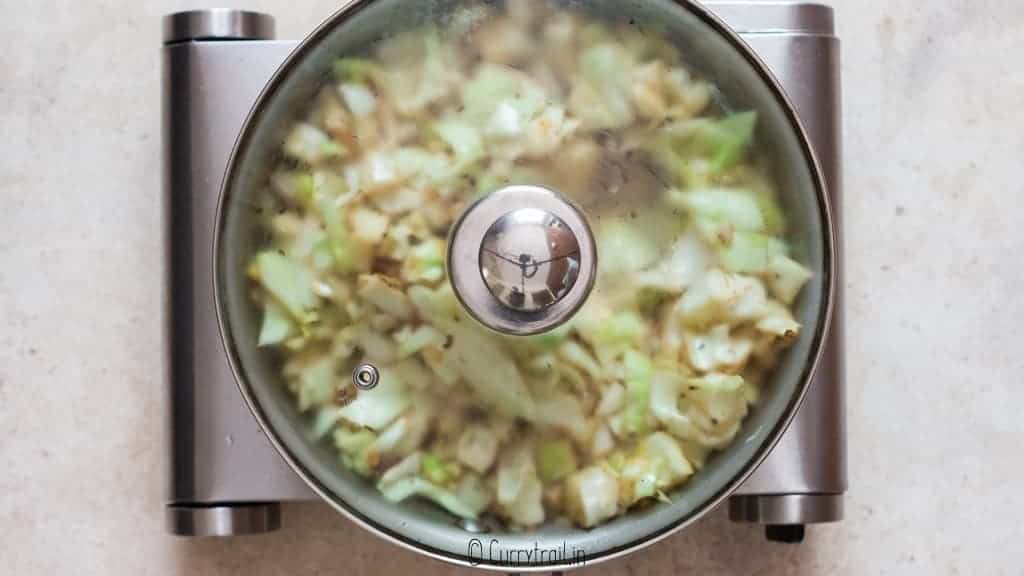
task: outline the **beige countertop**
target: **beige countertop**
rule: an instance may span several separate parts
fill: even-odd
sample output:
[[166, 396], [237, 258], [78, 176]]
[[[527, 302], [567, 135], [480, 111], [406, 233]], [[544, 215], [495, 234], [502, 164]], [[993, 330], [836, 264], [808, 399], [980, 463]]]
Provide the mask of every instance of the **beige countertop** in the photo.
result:
[[[1018, 484], [1024, 476], [1024, 353], [1022, 182], [1024, 86], [1024, 4], [1016, 0], [836, 0], [844, 46], [849, 400], [850, 490], [843, 524], [812, 529], [804, 546], [768, 545], [756, 529], [731, 524], [718, 512], [684, 533], [626, 559], [591, 568], [589, 574], [1021, 574], [1024, 566], [1024, 492]], [[286, 506], [285, 530], [267, 537], [199, 542], [172, 538], [163, 533], [164, 417], [160, 323], [164, 287], [161, 280], [159, 15], [202, 3], [167, 0], [38, 1], [6, 3], [0, 29], [0, 274], [0, 572], [19, 576], [51, 574], [447, 574], [455, 570], [376, 540], [320, 504]], [[332, 1], [230, 0], [221, 4], [267, 10], [278, 16], [281, 37], [297, 37], [331, 11]]]

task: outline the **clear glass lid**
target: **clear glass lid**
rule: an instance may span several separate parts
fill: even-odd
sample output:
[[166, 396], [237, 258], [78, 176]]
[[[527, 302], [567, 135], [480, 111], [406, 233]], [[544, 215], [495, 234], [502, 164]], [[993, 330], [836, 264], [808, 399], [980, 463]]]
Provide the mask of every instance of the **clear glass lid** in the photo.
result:
[[[503, 532], [595, 527], [678, 503], [678, 508], [644, 530], [676, 522], [714, 498], [759, 456], [799, 398], [826, 314], [832, 246], [820, 180], [800, 129], [772, 80], [749, 53], [702, 10], [684, 3], [587, 1], [407, 2], [355, 2], [308, 40], [269, 86], [239, 143], [226, 186], [219, 240], [218, 289], [229, 348], [251, 401], [293, 463], [319, 488], [393, 535], [416, 529], [380, 520], [384, 504], [410, 502], [427, 524]], [[448, 532], [429, 536], [428, 548], [459, 555]], [[612, 548], [644, 533], [640, 530], [601, 542]]]

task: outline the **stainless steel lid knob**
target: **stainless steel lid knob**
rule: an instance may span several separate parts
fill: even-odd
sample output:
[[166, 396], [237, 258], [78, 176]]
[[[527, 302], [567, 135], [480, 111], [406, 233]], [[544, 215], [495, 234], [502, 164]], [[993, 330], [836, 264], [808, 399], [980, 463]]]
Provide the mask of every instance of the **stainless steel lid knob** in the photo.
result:
[[522, 208], [509, 213], [497, 220], [486, 233], [480, 252], [480, 267], [483, 279], [493, 296], [509, 308], [530, 312], [541, 311], [565, 297], [577, 281], [580, 270], [580, 252], [578, 239], [561, 218], [542, 209]]
[[593, 284], [596, 266], [596, 251], [592, 235], [584, 217], [575, 207], [551, 190], [535, 186], [512, 186], [494, 192], [469, 206], [452, 230], [448, 254], [449, 277], [460, 301], [475, 318], [492, 329], [509, 334], [528, 335], [551, 330], [569, 319], [585, 301]]

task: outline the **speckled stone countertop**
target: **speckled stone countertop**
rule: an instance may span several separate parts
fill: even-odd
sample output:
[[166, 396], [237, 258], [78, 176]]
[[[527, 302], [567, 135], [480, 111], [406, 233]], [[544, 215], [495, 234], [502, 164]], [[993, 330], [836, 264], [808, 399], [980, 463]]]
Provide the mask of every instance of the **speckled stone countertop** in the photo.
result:
[[[836, 0], [844, 47], [849, 398], [850, 489], [845, 523], [812, 529], [801, 547], [770, 544], [753, 528], [730, 524], [719, 511], [690, 530], [635, 555], [584, 570], [593, 574], [1023, 574], [1024, 492], [1017, 484], [1024, 478], [1024, 348], [1024, 302], [1023, 130], [1024, 90], [1024, 3], [1014, 0]], [[285, 530], [268, 536], [220, 541], [187, 541], [165, 535], [163, 522], [164, 448], [161, 337], [161, 257], [159, 17], [166, 12], [200, 6], [200, 2], [166, 0], [38, 1], [5, 3], [0, 31], [0, 322], [0, 573], [13, 575], [278, 574], [445, 574], [462, 572], [379, 541], [320, 504], [285, 507]], [[299, 37], [331, 11], [334, 1], [226, 0], [221, 4], [275, 12], [281, 37]]]

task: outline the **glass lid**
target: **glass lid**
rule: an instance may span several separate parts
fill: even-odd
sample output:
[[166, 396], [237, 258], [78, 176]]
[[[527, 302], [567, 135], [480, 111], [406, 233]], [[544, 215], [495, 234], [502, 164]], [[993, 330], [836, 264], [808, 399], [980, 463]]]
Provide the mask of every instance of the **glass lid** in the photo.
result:
[[252, 407], [290, 463], [326, 498], [384, 534], [437, 555], [464, 560], [470, 533], [483, 531], [532, 542], [540, 535], [578, 543], [591, 554], [620, 550], [690, 519], [735, 487], [777, 439], [802, 396], [826, 321], [831, 281], [831, 234], [821, 182], [801, 130], [770, 76], [738, 41], [702, 9], [680, 1], [537, 1], [474, 2], [383, 0], [351, 3], [301, 46], [262, 95], [234, 153], [222, 200], [217, 247], [218, 302], [230, 357]]

